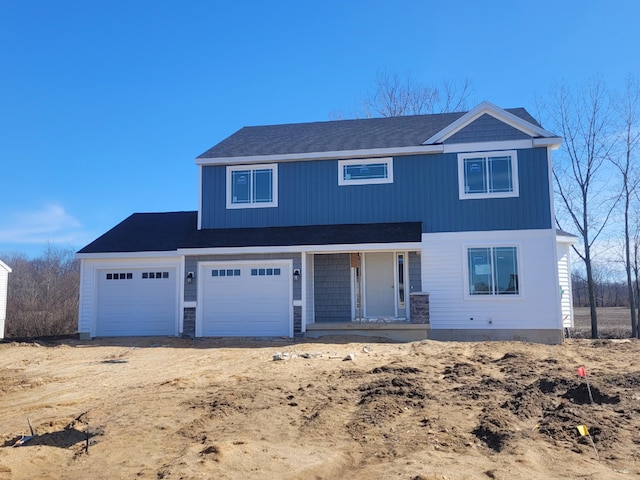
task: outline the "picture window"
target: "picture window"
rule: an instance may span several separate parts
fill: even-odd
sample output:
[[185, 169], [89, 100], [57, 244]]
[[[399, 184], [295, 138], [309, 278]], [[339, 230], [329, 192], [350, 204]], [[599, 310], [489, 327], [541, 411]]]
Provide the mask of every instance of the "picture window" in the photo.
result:
[[468, 287], [468, 295], [520, 295], [517, 247], [509, 246], [507, 247], [476, 247], [467, 249]]
[[242, 166], [231, 166], [227, 167], [227, 208], [248, 208], [277, 207], [278, 179], [277, 164], [264, 164], [266, 165]]
[[460, 199], [515, 197], [519, 195], [518, 186], [518, 171], [516, 151], [502, 151], [504, 152], [468, 153], [458, 155], [459, 195]]

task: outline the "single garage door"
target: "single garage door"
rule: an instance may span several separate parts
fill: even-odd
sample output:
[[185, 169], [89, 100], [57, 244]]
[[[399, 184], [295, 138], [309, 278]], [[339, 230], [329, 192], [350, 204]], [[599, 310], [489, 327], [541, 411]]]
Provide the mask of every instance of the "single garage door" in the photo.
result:
[[175, 335], [176, 311], [176, 269], [163, 267], [154, 269], [114, 269], [98, 271], [98, 300], [96, 336], [136, 336]]
[[202, 300], [202, 336], [291, 336], [290, 267], [288, 263], [276, 263], [266, 262], [253, 264], [209, 264], [201, 267], [203, 285]]

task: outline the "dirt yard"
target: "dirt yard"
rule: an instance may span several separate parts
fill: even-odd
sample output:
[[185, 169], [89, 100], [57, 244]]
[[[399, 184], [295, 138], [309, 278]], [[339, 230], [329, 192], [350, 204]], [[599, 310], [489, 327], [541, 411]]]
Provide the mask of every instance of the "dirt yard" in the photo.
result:
[[[627, 340], [570, 340], [558, 347], [518, 343], [444, 343], [428, 341], [396, 345], [355, 337], [311, 342], [153, 339], [0, 344], [0, 406], [1, 418], [0, 479], [402, 479], [548, 479], [563, 478], [628, 479], [640, 477], [640, 342]], [[576, 374], [580, 364], [586, 367], [594, 403], [590, 402], [585, 380]], [[28, 418], [36, 434], [21, 447], [12, 447], [25, 435], [30, 435]], [[575, 427], [586, 424], [598, 454], [588, 439]]]

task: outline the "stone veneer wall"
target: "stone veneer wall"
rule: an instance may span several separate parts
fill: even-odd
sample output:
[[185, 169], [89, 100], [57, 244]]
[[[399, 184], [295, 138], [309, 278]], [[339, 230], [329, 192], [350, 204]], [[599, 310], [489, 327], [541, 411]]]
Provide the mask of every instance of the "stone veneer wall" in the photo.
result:
[[418, 324], [430, 324], [429, 301], [429, 293], [423, 292], [415, 292], [410, 294], [411, 310], [411, 323]]
[[183, 327], [183, 331], [182, 333], [183, 337], [194, 338], [195, 336], [195, 330], [196, 308], [184, 308]]

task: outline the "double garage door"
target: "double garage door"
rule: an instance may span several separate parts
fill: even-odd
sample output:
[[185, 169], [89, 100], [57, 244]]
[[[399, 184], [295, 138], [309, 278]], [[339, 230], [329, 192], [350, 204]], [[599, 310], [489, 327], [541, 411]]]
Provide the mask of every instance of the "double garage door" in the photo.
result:
[[200, 330], [199, 335], [206, 336], [292, 336], [291, 307], [291, 268], [288, 262], [261, 262], [259, 263], [209, 263], [201, 265], [200, 270], [202, 290], [198, 297]]
[[135, 336], [176, 335], [177, 300], [176, 285], [176, 268], [161, 268], [121, 269], [98, 270], [98, 295], [96, 336]]

